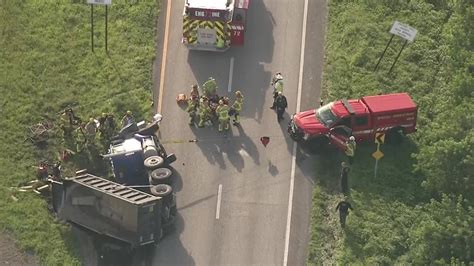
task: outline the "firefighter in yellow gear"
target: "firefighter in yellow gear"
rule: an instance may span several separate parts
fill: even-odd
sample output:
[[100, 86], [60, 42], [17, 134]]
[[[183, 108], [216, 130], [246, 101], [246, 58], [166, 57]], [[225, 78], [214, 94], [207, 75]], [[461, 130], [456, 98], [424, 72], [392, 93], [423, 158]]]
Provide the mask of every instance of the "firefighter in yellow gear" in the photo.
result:
[[242, 91], [236, 91], [235, 94], [236, 98], [234, 102], [231, 107], [231, 111], [230, 112], [231, 116], [234, 116], [233, 123], [236, 126], [240, 124], [240, 113], [242, 109], [244, 98], [242, 93], [240, 92]]
[[121, 121], [122, 127], [122, 128], [128, 126], [126, 125], [133, 124], [135, 122], [134, 119], [132, 112], [129, 109], [124, 116], [123, 116]]
[[210, 121], [211, 119], [212, 111], [209, 105], [209, 103], [207, 99], [201, 99], [201, 102], [199, 108], [199, 115], [200, 119], [199, 122], [198, 127], [204, 127], [205, 122]]
[[199, 92], [198, 88], [199, 88], [197, 84], [194, 84], [192, 87], [190, 94], [190, 99], [195, 100], [199, 100], [200, 95]]
[[219, 105], [216, 109], [216, 112], [218, 116], [219, 124], [218, 130], [221, 132], [224, 130], [222, 129], [229, 130], [229, 123], [230, 119], [229, 114], [229, 106], [225, 104], [223, 100], [221, 100], [219, 101]]
[[275, 99], [281, 91], [282, 94], [283, 92], [283, 88], [284, 84], [283, 81], [283, 77], [281, 73], [279, 72], [277, 72], [272, 79], [271, 85], [273, 86], [273, 103], [271, 107], [269, 108], [274, 109], [275, 107]]
[[188, 101], [188, 106], [186, 110], [186, 111], [189, 115], [188, 125], [194, 125], [196, 113], [197, 113], [198, 105], [198, 98], [192, 99], [194, 98], [190, 98]]
[[60, 119], [60, 124], [64, 134], [64, 137], [70, 137], [74, 129], [73, 124], [74, 126], [74, 117], [72, 109], [68, 108], [70, 109], [67, 109], [61, 114]]
[[89, 118], [89, 122], [85, 125], [85, 134], [87, 141], [87, 143], [92, 144], [94, 144], [95, 138], [97, 131], [97, 126], [95, 121], [93, 118]]
[[84, 148], [86, 144], [87, 140], [85, 130], [85, 124], [81, 124], [75, 131], [76, 149], [77, 152], [81, 152]]
[[354, 158], [356, 149], [356, 144], [355, 137], [351, 135], [346, 143], [346, 146], [345, 153], [348, 157], [349, 163], [351, 166], [353, 163]]
[[209, 97], [217, 94], [217, 84], [214, 78], [213, 77], [209, 77], [207, 81], [203, 84], [203, 87], [204, 95], [208, 97], [209, 99]]

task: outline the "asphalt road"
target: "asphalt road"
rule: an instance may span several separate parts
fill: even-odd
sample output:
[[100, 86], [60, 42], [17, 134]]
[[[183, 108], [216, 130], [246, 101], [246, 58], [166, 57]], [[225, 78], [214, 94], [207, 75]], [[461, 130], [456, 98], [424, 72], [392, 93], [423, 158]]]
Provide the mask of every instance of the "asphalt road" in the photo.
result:
[[[167, 1], [163, 0], [162, 13], [158, 22], [159, 38], [154, 73], [156, 107], [163, 115], [160, 137], [168, 151], [176, 153], [178, 160], [174, 163], [179, 215], [175, 231], [165, 237], [156, 248], [151, 263], [157, 265], [282, 265], [285, 257], [285, 242], [292, 172], [293, 141], [285, 134], [289, 116], [296, 111], [304, 8], [304, 0], [253, 0], [249, 9], [245, 47], [233, 48], [224, 53], [189, 51], [180, 42], [181, 36], [183, 0], [171, 2], [168, 42], [164, 43]], [[233, 93], [238, 89], [242, 91], [245, 98], [240, 127], [234, 127], [226, 136], [212, 127], [202, 128], [187, 126], [187, 113], [176, 104], [177, 93], [188, 93], [192, 84], [197, 83], [201, 84], [210, 76], [216, 78], [219, 86], [219, 94], [234, 97]], [[309, 232], [309, 212], [311, 204], [312, 168], [311, 157], [297, 150], [294, 176], [294, 193], [292, 199], [291, 229], [288, 253], [288, 265], [301, 265], [305, 263]], [[318, 106], [323, 57], [324, 29], [326, 6], [325, 1], [309, 0], [306, 38], [305, 61], [303, 74], [301, 108], [305, 109]], [[270, 83], [272, 74], [280, 70], [285, 78], [285, 92], [289, 106], [285, 121], [278, 125], [274, 111], [269, 109], [272, 101]], [[228, 88], [231, 57], [234, 62], [231, 93]], [[167, 48], [165, 71], [161, 80], [163, 46]], [[263, 136], [268, 136], [272, 139], [266, 149], [258, 140]], [[160, 96], [160, 82], [164, 87]], [[159, 96], [163, 103], [158, 107]]]

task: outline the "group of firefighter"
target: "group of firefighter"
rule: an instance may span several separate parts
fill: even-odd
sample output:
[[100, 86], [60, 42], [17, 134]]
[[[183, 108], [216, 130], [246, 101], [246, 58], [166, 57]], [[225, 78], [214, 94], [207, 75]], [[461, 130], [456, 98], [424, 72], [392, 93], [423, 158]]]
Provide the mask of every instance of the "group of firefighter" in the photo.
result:
[[[230, 102], [230, 98], [223, 96], [219, 97], [217, 93], [218, 87], [215, 79], [210, 76], [202, 86], [203, 95], [200, 95], [198, 84], [193, 85], [187, 102], [188, 105], [186, 109], [189, 116], [188, 125], [195, 125], [199, 116], [198, 127], [202, 128], [207, 124], [213, 124], [217, 119], [219, 132], [230, 130], [230, 119], [233, 118], [233, 125], [237, 126], [240, 125], [240, 114], [242, 110], [244, 99], [244, 97], [241, 91], [235, 91], [235, 99], [231, 105]], [[270, 109], [276, 109], [278, 122], [283, 121], [283, 115], [287, 106], [287, 100], [283, 93], [283, 76], [278, 71], [272, 79], [273, 93], [273, 103]]]
[[244, 97], [241, 91], [235, 91], [235, 99], [230, 106], [230, 99], [224, 96], [220, 97], [217, 94], [218, 87], [214, 78], [210, 77], [202, 86], [203, 95], [200, 94], [198, 85], [193, 85], [187, 103], [188, 105], [186, 109], [189, 115], [189, 125], [195, 125], [199, 116], [198, 127], [202, 128], [207, 124], [212, 124], [214, 121], [218, 120], [218, 128], [219, 132], [225, 131], [229, 130], [231, 117], [233, 117], [233, 125], [238, 126], [240, 123], [240, 113], [243, 107]]
[[[112, 138], [117, 132], [118, 128], [116, 124], [114, 115], [111, 113], [102, 113], [100, 117], [96, 118], [90, 117], [87, 122], [83, 122], [80, 118], [76, 116], [70, 107], [62, 112], [60, 119], [60, 125], [64, 135], [64, 140], [73, 140], [77, 152], [81, 152], [85, 148], [89, 148], [97, 145], [96, 139], [98, 138], [103, 148], [107, 148]], [[121, 120], [121, 126], [124, 127], [135, 122], [131, 111], [127, 111]]]

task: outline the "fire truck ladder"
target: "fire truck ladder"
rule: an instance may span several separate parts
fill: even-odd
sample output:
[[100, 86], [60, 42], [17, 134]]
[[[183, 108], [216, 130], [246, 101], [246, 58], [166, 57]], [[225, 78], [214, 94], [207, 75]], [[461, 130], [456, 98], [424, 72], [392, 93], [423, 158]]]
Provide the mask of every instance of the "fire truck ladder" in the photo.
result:
[[136, 204], [140, 204], [155, 200], [160, 198], [120, 184], [89, 174], [85, 174], [73, 178], [74, 181], [81, 184], [103, 192], [108, 194], [113, 195], [123, 200]]

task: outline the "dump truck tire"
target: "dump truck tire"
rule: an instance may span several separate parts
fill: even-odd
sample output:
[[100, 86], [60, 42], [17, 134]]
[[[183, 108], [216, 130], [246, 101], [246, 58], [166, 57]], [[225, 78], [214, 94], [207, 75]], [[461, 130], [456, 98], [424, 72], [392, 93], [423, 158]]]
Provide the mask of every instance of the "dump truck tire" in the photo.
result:
[[149, 176], [150, 178], [150, 183], [151, 185], [166, 184], [170, 185], [171, 184], [171, 180], [172, 172], [170, 169], [166, 168], [157, 168], [151, 172]]
[[172, 187], [166, 184], [160, 184], [152, 187], [151, 187], [150, 191], [152, 195], [164, 198], [168, 197], [172, 192]]
[[146, 158], [144, 161], [144, 165], [147, 169], [152, 170], [156, 169], [163, 165], [164, 160], [162, 157], [158, 156], [153, 156]]

